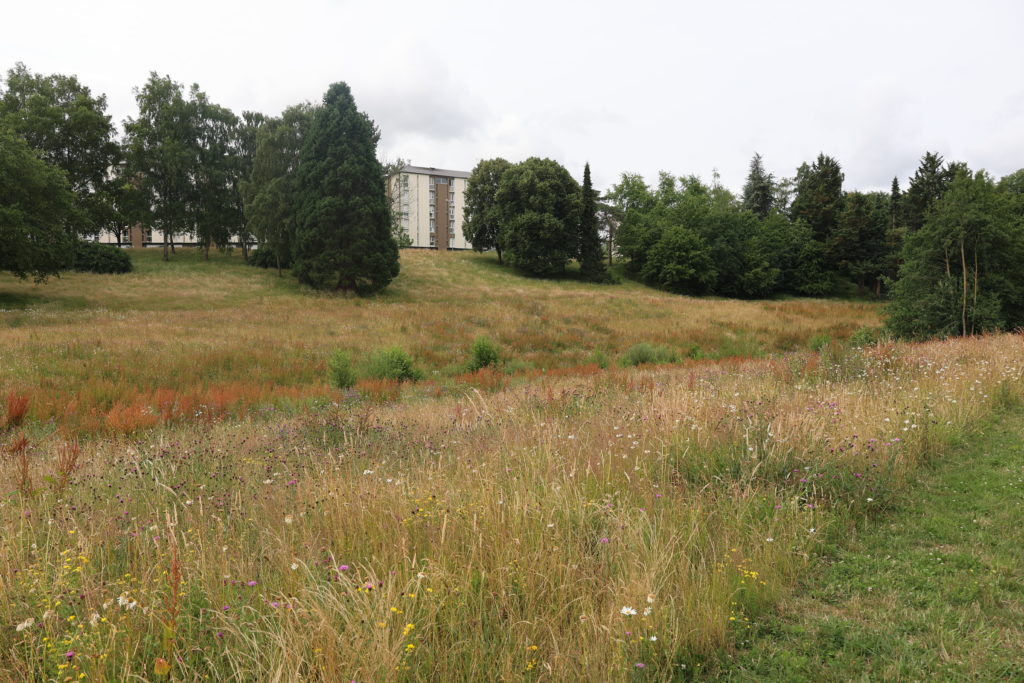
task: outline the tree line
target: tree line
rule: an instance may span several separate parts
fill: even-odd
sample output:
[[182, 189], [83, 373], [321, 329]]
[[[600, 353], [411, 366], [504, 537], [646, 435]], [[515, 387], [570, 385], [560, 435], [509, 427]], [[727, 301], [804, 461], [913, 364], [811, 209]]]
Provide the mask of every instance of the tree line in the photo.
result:
[[288, 108], [277, 118], [246, 110], [241, 116], [213, 102], [196, 84], [188, 87], [156, 72], [135, 92], [138, 114], [125, 120], [121, 138], [106, 111], [106, 96], [96, 97], [73, 76], [32, 74], [22, 63], [9, 70], [0, 94], [0, 269], [40, 279], [70, 267], [77, 241], [110, 230], [122, 240], [131, 224], [161, 230], [165, 260], [173, 251], [176, 236], [192, 235], [206, 251], [239, 243], [248, 261], [250, 247], [257, 244], [263, 265], [289, 266], [300, 281], [316, 288], [371, 292], [383, 287], [398, 274], [398, 251], [383, 182], [384, 170], [375, 154], [380, 131], [358, 108], [346, 83], [332, 84], [319, 105], [303, 104]]
[[854, 286], [861, 294], [887, 298], [887, 327], [898, 336], [920, 338], [1016, 329], [1024, 325], [1024, 169], [997, 180], [960, 162], [946, 162], [938, 153], [925, 153], [904, 191], [895, 177], [889, 192], [864, 192], [843, 190], [844, 175], [837, 159], [823, 154], [798, 168], [794, 177], [778, 180], [765, 171], [761, 155], [754, 154], [741, 195], [734, 195], [715, 179], [709, 186], [694, 176], [678, 178], [663, 172], [654, 188], [636, 174], [624, 174], [604, 197], [616, 218], [608, 247], [624, 259], [626, 271], [642, 281], [678, 293], [757, 298], [784, 294], [822, 296], [841, 294]]

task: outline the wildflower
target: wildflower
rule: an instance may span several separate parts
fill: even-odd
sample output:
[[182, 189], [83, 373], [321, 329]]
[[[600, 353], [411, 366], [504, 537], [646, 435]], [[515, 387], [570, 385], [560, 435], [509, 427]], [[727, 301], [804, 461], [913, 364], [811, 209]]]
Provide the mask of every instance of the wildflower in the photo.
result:
[[645, 667], [646, 665], [642, 662], [638, 662], [635, 664], [635, 668], [640, 669], [646, 668]]
[[349, 565], [345, 564], [343, 564], [338, 567], [338, 570], [344, 572], [344, 571], [348, 571], [350, 569]]
[[16, 626], [16, 631], [20, 632], [29, 628], [35, 623], [33, 618], [30, 617]]
[[70, 660], [74, 658], [76, 653], [72, 650], [70, 650], [64, 653], [64, 657], [69, 660]]
[[284, 523], [289, 525], [292, 524], [294, 519], [292, 515], [290, 514], [289, 514], [284, 517]]
[[649, 637], [649, 641], [653, 642], [657, 641], [657, 636], [652, 635], [652, 636]]
[[300, 565], [296, 562], [294, 562], [290, 565], [290, 569], [293, 571], [297, 570], [299, 566]]
[[776, 540], [772, 537], [768, 537], [764, 540], [769, 543], [775, 542], [773, 541]]
[[649, 604], [653, 604], [655, 600], [655, 596], [653, 593], [649, 593], [646, 599]]
[[249, 580], [246, 585], [250, 587], [255, 587], [257, 584], [258, 583], [254, 580]]
[[637, 614], [637, 610], [635, 608], [628, 606], [623, 606], [620, 610], [620, 614], [627, 616], [633, 616]]
[[653, 609], [649, 606], [647, 606], [642, 613], [645, 617], [650, 615]]
[[610, 542], [609, 538], [607, 537], [603, 537], [600, 539], [600, 543], [606, 544]]

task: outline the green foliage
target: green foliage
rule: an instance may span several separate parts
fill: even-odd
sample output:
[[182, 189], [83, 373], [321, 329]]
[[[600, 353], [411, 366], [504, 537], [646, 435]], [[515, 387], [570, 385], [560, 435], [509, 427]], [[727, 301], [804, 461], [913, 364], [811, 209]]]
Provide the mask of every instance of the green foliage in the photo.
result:
[[804, 164], [798, 169], [796, 180], [796, 195], [791, 208], [791, 216], [793, 220], [801, 219], [807, 222], [813, 232], [815, 239], [822, 243], [826, 242], [837, 226], [843, 203], [842, 185], [844, 178], [839, 162], [833, 158], [820, 153], [817, 159], [811, 166]]
[[328, 375], [331, 385], [340, 389], [345, 389], [354, 386], [357, 380], [356, 374], [352, 367], [351, 358], [350, 354], [339, 349], [334, 351], [328, 361]]
[[891, 222], [890, 205], [890, 195], [883, 193], [872, 193], [848, 192], [845, 197], [844, 206], [840, 214], [838, 224], [830, 236], [826, 246], [828, 261], [836, 266], [838, 272], [856, 282], [861, 293], [871, 287], [878, 291], [885, 266], [886, 250], [886, 236]]
[[566, 264], [579, 253], [577, 233], [580, 207], [580, 187], [564, 167], [552, 160], [533, 157], [503, 172], [496, 198], [506, 248], [510, 254], [512, 263], [525, 272], [539, 276], [558, 276], [564, 273]]
[[596, 199], [597, 195], [592, 186], [589, 163], [585, 165], [584, 180], [581, 191], [581, 205], [578, 235], [578, 258], [580, 265], [581, 278], [591, 282], [606, 283], [610, 282], [604, 261], [601, 240], [598, 228]]
[[70, 190], [74, 193], [76, 210], [69, 226], [77, 235], [95, 235], [101, 229], [117, 223], [119, 217], [115, 202], [115, 184], [108, 172], [120, 162], [121, 151], [116, 139], [115, 128], [106, 112], [107, 103], [105, 95], [94, 97], [89, 88], [79, 83], [75, 76], [33, 74], [21, 62], [7, 72], [6, 87], [0, 90], [0, 126], [5, 126], [20, 136], [39, 154], [43, 161], [59, 168], [65, 173]]
[[470, 358], [467, 366], [470, 372], [474, 372], [484, 367], [492, 367], [497, 365], [500, 356], [498, 346], [489, 338], [485, 336], [480, 336], [474, 340], [470, 352]]
[[281, 117], [267, 120], [257, 131], [251, 173], [241, 186], [246, 224], [261, 245], [255, 256], [262, 267], [274, 267], [280, 270], [291, 266], [296, 224], [297, 176], [302, 145], [314, 111], [309, 105], [298, 105], [285, 110]]
[[600, 349], [595, 349], [590, 356], [589, 362], [595, 364], [602, 369], [608, 369], [610, 366], [610, 362], [606, 353]]
[[751, 161], [747, 179], [743, 189], [742, 200], [742, 207], [762, 219], [766, 218], [772, 210], [775, 204], [775, 195], [773, 179], [771, 174], [767, 173], [764, 169], [761, 155], [756, 152]]
[[133, 271], [131, 258], [126, 251], [118, 246], [93, 242], [77, 241], [75, 245], [75, 252], [73, 269], [77, 271], [105, 274], [126, 273]]
[[630, 347], [620, 359], [620, 365], [624, 367], [633, 367], [644, 364], [659, 364], [678, 363], [680, 358], [677, 352], [665, 346], [655, 345], [647, 343], [640, 343]]
[[830, 336], [823, 333], [813, 335], [808, 343], [810, 349], [816, 352], [820, 352], [828, 346], [832, 341]]
[[498, 191], [503, 174], [513, 165], [506, 160], [499, 158], [480, 161], [471, 173], [466, 185], [463, 230], [464, 237], [471, 244], [474, 251], [482, 252], [495, 248], [499, 263], [502, 263], [503, 239], [501, 224], [502, 217], [497, 200]]
[[74, 259], [74, 240], [67, 227], [77, 215], [74, 195], [70, 190], [64, 173], [57, 168], [42, 161], [23, 139], [0, 126], [0, 271], [8, 271], [19, 277], [25, 278], [29, 276], [41, 280], [70, 266]]
[[248, 263], [253, 266], [263, 268], [279, 268], [283, 269], [291, 267], [291, 256], [290, 252], [285, 253], [282, 257], [270, 248], [265, 248], [261, 247], [254, 250], [249, 257]]
[[884, 329], [880, 327], [865, 326], [857, 329], [848, 339], [848, 343], [851, 347], [858, 348], [862, 348], [878, 344], [883, 339], [884, 333]]
[[127, 162], [127, 174], [137, 198], [133, 201], [130, 219], [161, 230], [165, 238], [164, 259], [169, 258], [168, 245], [176, 234], [186, 232], [191, 228], [190, 213], [194, 191], [193, 176], [198, 155], [195, 146], [197, 132], [191, 105], [186, 101], [181, 84], [151, 72], [149, 81], [135, 93], [139, 111], [138, 117], [125, 121], [125, 150]]
[[923, 227], [929, 210], [945, 193], [953, 179], [954, 173], [952, 166], [944, 164], [943, 157], [936, 153], [928, 152], [923, 156], [906, 192], [901, 198], [902, 222], [912, 233]]
[[1012, 197], [997, 187], [992, 179], [982, 171], [974, 174], [958, 168], [956, 176], [943, 196], [933, 204], [921, 229], [908, 235], [904, 247], [900, 278], [893, 286], [887, 326], [895, 335], [915, 339], [975, 334], [991, 330], [1014, 329], [1024, 324], [1024, 273], [1021, 268], [1024, 258], [1024, 226], [1015, 214]]
[[398, 246], [391, 232], [390, 208], [382, 178], [383, 169], [375, 153], [380, 134], [371, 120], [357, 108], [349, 87], [344, 82], [331, 85], [324, 97], [322, 106], [316, 110], [303, 144], [298, 172], [297, 213], [293, 271], [301, 282], [317, 289], [345, 290], [367, 295], [386, 287], [399, 273]]
[[416, 367], [412, 357], [400, 347], [396, 346], [378, 350], [371, 355], [367, 364], [366, 374], [370, 377], [376, 379], [391, 379], [401, 381], [418, 381], [424, 377], [423, 371]]
[[708, 292], [716, 279], [717, 272], [707, 244], [701, 236], [688, 228], [676, 225], [666, 229], [648, 253], [645, 265], [640, 274], [643, 279], [670, 291], [680, 293], [700, 294]]

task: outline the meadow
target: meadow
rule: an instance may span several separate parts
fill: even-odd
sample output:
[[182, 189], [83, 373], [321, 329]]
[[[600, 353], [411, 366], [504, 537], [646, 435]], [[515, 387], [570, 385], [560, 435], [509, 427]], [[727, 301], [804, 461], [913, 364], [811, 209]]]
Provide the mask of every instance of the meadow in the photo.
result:
[[[748, 648], [761, 624], [788, 599], [823, 547], [842, 543], [853, 527], [883, 520], [924, 468], [1020, 401], [1024, 390], [1024, 337], [1005, 335], [911, 345], [885, 343], [860, 350], [842, 342], [855, 328], [878, 323], [878, 307], [867, 303], [809, 300], [750, 302], [675, 297], [632, 284], [609, 287], [521, 279], [479, 255], [403, 253], [403, 274], [383, 298], [364, 300], [306, 295], [275, 274], [183, 255], [169, 268], [143, 253], [137, 273], [123, 277], [71, 276], [43, 286], [0, 281], [5, 450], [0, 488], [0, 680], [206, 680], [447, 681], [516, 680], [667, 681], [727, 675], [728, 654]], [[324, 384], [326, 357], [339, 346], [358, 355], [393, 343], [406, 347], [428, 371], [428, 380], [387, 393], [373, 387], [338, 392]], [[682, 363], [625, 369], [613, 362], [627, 347], [641, 341], [702, 350]], [[499, 379], [469, 376], [461, 366], [473, 337], [485, 331], [500, 344], [508, 362]]]

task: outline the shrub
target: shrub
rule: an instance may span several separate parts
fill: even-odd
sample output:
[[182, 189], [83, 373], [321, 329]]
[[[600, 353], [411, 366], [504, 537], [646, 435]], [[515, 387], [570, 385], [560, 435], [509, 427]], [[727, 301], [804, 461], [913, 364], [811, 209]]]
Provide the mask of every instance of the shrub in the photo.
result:
[[[248, 263], [253, 266], [262, 268], [277, 269], [277, 260], [274, 252], [270, 247], [256, 248], [250, 253]], [[291, 268], [291, 262], [290, 253], [281, 260], [281, 268]]]
[[331, 384], [337, 388], [344, 389], [354, 386], [357, 380], [356, 375], [351, 365], [351, 359], [350, 354], [339, 349], [333, 353], [328, 362], [328, 376]]
[[608, 369], [610, 364], [607, 355], [601, 349], [596, 349], [591, 355], [589, 361], [590, 363], [595, 364], [602, 369]]
[[424, 374], [420, 369], [416, 368], [412, 357], [400, 347], [396, 346], [376, 351], [370, 357], [366, 373], [371, 377], [377, 379], [391, 379], [401, 381], [417, 381], [423, 378]]
[[819, 352], [831, 343], [831, 338], [825, 334], [815, 334], [808, 342], [809, 347], [812, 351]]
[[848, 342], [851, 347], [862, 348], [874, 345], [881, 341], [883, 331], [881, 327], [874, 327], [866, 326], [858, 329], [851, 335]]
[[485, 367], [492, 367], [498, 364], [499, 356], [499, 350], [496, 344], [486, 336], [476, 337], [471, 348], [468, 368], [470, 372], [475, 372]]
[[133, 268], [132, 262], [127, 252], [117, 246], [84, 241], [80, 241], [76, 243], [73, 269], [77, 271], [105, 274], [131, 272]]
[[664, 346], [657, 346], [646, 343], [639, 343], [627, 350], [620, 360], [620, 364], [624, 367], [632, 367], [644, 364], [662, 364], [679, 362], [679, 356], [677, 352]]

